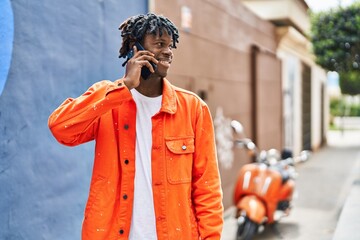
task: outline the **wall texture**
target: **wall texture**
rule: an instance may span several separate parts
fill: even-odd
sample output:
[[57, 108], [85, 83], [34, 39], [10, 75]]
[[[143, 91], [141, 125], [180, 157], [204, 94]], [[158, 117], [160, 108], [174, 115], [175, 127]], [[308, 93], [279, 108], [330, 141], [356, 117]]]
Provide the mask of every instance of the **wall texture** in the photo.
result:
[[[10, 43], [9, 54], [5, 54], [1, 51], [1, 64], [12, 56], [11, 63], [5, 77], [0, 81], [4, 85], [0, 100], [0, 239], [12, 240], [25, 239], [49, 239], [53, 240], [80, 239], [81, 224], [85, 202], [87, 197], [90, 177], [93, 161], [93, 144], [87, 144], [74, 148], [63, 147], [55, 141], [47, 127], [48, 115], [67, 97], [76, 97], [82, 93], [93, 83], [102, 79], [114, 80], [123, 74], [122, 61], [118, 59], [118, 50], [121, 42], [118, 27], [128, 16], [148, 11], [147, 1], [141, 0], [126, 1], [104, 0], [91, 1], [77, 0], [50, 1], [42, 0], [32, 1], [22, 0], [2, 1], [0, 6], [1, 34], [3, 34], [3, 23], [14, 30], [13, 44]], [[12, 11], [14, 24], [10, 23]], [[1, 50], [4, 46], [2, 37]], [[11, 16], [4, 18], [6, 14]]]

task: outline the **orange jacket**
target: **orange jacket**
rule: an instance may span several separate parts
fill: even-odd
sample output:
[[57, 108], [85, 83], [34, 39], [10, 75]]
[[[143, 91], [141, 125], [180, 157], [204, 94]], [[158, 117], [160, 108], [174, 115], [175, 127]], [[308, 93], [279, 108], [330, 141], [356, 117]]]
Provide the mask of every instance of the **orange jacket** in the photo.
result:
[[[163, 83], [163, 97], [161, 109], [152, 119], [153, 128], [152, 165], [152, 175], [154, 203], [158, 240], [220, 239], [223, 221], [222, 193], [216, 155], [212, 119], [208, 108], [204, 102], [192, 93], [173, 86], [165, 79]], [[49, 126], [54, 136], [61, 143], [69, 146], [73, 146], [96, 139], [94, 164], [89, 196], [86, 206], [82, 232], [82, 240], [104, 240], [127, 239], [131, 223], [135, 168], [136, 106], [131, 94], [120, 78], [114, 82], [102, 81], [95, 84], [81, 96], [75, 99], [69, 98], [57, 109], [52, 113], [49, 119]]]

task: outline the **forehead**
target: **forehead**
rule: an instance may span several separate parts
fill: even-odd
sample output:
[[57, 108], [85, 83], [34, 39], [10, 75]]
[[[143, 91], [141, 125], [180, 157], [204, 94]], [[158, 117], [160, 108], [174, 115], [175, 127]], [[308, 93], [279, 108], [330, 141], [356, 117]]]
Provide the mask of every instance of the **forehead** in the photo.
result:
[[168, 33], [164, 28], [161, 33], [162, 33], [160, 37], [160, 32], [158, 31], [155, 33], [149, 33], [144, 35], [144, 41], [155, 41], [159, 40], [166, 41], [172, 41], [172, 35]]

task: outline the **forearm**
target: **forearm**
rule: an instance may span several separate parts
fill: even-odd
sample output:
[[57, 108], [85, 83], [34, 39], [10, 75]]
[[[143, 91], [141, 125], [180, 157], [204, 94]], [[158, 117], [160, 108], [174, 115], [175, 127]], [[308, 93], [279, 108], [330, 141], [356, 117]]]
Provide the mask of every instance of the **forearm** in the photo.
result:
[[194, 155], [194, 163], [192, 191], [194, 205], [196, 217], [198, 221], [199, 232], [202, 239], [220, 240], [223, 224], [223, 211], [222, 198], [221, 181], [218, 167], [213, 127], [211, 118], [208, 108], [204, 107], [200, 115], [196, 128], [195, 147], [196, 151]]
[[98, 119], [104, 114], [119, 105], [122, 101], [130, 99], [131, 95], [121, 80], [114, 81], [116, 82], [102, 81], [97, 83], [90, 87], [84, 94], [77, 98], [69, 98], [56, 109], [50, 116], [48, 122], [49, 127], [54, 136], [60, 143], [71, 146], [92, 140], [96, 134]]

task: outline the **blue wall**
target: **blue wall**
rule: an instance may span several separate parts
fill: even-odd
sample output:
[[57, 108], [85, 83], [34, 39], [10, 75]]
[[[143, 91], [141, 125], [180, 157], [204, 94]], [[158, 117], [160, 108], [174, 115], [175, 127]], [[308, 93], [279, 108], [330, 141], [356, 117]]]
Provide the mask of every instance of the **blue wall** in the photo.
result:
[[[81, 94], [93, 83], [103, 79], [114, 80], [122, 76], [123, 70], [121, 66], [122, 60], [118, 60], [118, 50], [121, 43], [118, 27], [128, 16], [146, 12], [148, 2], [144, 0], [120, 1], [112, 0], [71, 0], [53, 1], [39, 0], [33, 1], [21, 0], [7, 1], [0, 0], [0, 15], [8, 14], [6, 22], [7, 27], [14, 30], [13, 45], [7, 46], [8, 53], [1, 52], [1, 61], [11, 61], [8, 71], [2, 66], [6, 75], [0, 84], [5, 83], [0, 100], [0, 239], [36, 239], [63, 240], [80, 239], [83, 212], [87, 197], [93, 161], [93, 143], [71, 148], [61, 146], [52, 136], [48, 129], [47, 120], [52, 111], [68, 97], [76, 97]], [[14, 23], [11, 23], [11, 12], [12, 7]], [[1, 49], [5, 45], [1, 41]], [[2, 7], [8, 4], [8, 8]]]
[[10, 2], [9, 0], [0, 0], [0, 38], [0, 45], [1, 43], [0, 52], [0, 97], [7, 79], [11, 61], [12, 48], [13, 38], [14, 25], [13, 18], [13, 14]]

